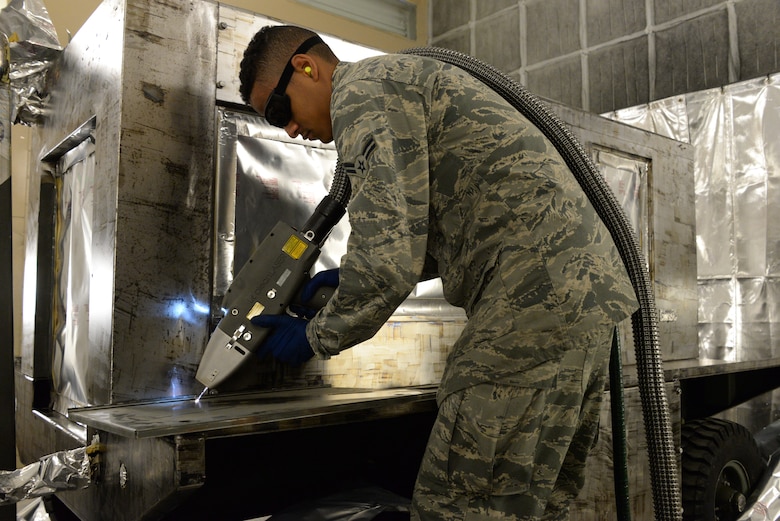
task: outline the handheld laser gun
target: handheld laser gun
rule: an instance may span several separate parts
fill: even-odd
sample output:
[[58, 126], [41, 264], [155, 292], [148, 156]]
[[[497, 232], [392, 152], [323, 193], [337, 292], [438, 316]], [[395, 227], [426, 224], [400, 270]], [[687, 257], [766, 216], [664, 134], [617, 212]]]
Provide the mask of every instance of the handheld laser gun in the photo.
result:
[[[284, 314], [291, 303], [295, 303], [303, 285], [309, 278], [309, 272], [319, 255], [322, 246], [333, 227], [345, 213], [345, 207], [329, 194], [321, 202], [301, 232], [282, 222], [278, 223], [255, 250], [233, 281], [224, 297], [222, 306], [226, 313], [217, 326], [206, 347], [196, 374], [196, 379], [206, 387], [197, 400], [207, 391], [220, 385], [227, 379], [258, 349], [269, 333], [269, 329], [256, 326], [250, 322], [252, 318], [261, 314]], [[322, 307], [330, 296], [329, 291], [321, 291], [306, 305], [313, 308]]]

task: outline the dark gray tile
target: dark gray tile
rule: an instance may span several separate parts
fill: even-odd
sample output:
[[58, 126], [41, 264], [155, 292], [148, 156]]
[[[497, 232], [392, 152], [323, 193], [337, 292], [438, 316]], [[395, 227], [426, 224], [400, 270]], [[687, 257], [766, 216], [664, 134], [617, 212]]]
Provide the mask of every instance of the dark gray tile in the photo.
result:
[[544, 98], [551, 99], [575, 108], [582, 108], [582, 70], [579, 56], [527, 72], [527, 87], [529, 91]]
[[739, 80], [750, 79], [780, 71], [780, 15], [780, 0], [745, 0], [735, 5], [737, 18], [740, 66], [739, 75]]
[[723, 9], [716, 12], [698, 17], [656, 34], [656, 73], [654, 99], [658, 99], [724, 85], [728, 83], [729, 37], [727, 11]]
[[587, 0], [586, 7], [587, 45], [592, 46], [641, 31], [646, 28], [647, 24], [645, 4], [645, 0]]
[[697, 11], [701, 9], [711, 7], [720, 4], [726, 3], [722, 0], [654, 0], [655, 12], [655, 23], [658, 24], [666, 22]]
[[519, 10], [511, 10], [500, 16], [495, 16], [485, 20], [477, 22], [475, 26], [475, 56], [505, 72], [515, 70], [521, 66], [519, 14]]
[[543, 0], [529, 3], [526, 8], [527, 30], [526, 40], [528, 51], [528, 61], [529, 65], [560, 56], [579, 50], [581, 46], [579, 36], [579, 11], [578, 0]]
[[453, 33], [447, 37], [437, 41], [433, 45], [436, 47], [440, 47], [453, 50], [467, 54], [472, 54], [470, 48], [470, 32], [468, 28], [464, 28]]
[[493, 14], [511, 6], [519, 7], [519, 0], [478, 0], [476, 3], [476, 16], [477, 20]]
[[649, 101], [648, 54], [648, 43], [646, 35], [636, 39], [614, 45], [589, 54], [588, 59], [589, 94], [589, 112], [601, 113], [646, 103]]
[[466, 0], [431, 0], [429, 6], [432, 23], [432, 38], [466, 24], [470, 21], [470, 2]]

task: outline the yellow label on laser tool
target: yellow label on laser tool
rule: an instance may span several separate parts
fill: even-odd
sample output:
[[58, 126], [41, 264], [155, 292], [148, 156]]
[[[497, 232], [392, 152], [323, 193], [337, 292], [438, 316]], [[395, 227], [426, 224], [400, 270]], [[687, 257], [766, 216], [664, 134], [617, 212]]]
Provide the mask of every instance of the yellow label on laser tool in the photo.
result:
[[287, 241], [284, 246], [282, 250], [292, 258], [298, 260], [303, 255], [306, 250], [308, 246], [307, 244], [296, 236], [292, 235]]
[[264, 308], [263, 304], [259, 303], [260, 302], [255, 302], [255, 303], [245, 317], [250, 320], [255, 317], [261, 315], [264, 309]]

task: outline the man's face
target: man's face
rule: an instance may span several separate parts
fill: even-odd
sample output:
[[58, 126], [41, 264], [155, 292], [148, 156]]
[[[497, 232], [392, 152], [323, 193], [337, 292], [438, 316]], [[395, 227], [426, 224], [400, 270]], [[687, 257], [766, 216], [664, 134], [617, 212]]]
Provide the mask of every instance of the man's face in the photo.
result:
[[[275, 80], [255, 82], [250, 97], [250, 106], [273, 125], [283, 128], [293, 138], [300, 136], [309, 140], [318, 140], [327, 143], [333, 140], [330, 116], [330, 96], [329, 83], [323, 82], [301, 69], [294, 71], [287, 86], [277, 84], [277, 93], [269, 84]], [[285, 107], [285, 103], [289, 103], [289, 109]], [[279, 88], [285, 89], [280, 93]]]

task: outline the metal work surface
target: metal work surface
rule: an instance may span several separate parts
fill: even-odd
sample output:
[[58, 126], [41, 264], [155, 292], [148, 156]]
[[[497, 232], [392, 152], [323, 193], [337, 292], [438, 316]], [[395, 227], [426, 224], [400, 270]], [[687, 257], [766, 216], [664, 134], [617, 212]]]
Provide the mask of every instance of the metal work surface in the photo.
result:
[[[731, 362], [718, 359], [696, 358], [677, 360], [664, 360], [664, 380], [669, 382], [718, 375], [722, 375], [775, 367], [780, 367], [780, 357], [735, 361]], [[623, 369], [623, 382], [625, 387], [635, 386], [638, 382], [636, 364], [624, 364]]]
[[710, 359], [704, 358], [688, 360], [680, 360], [664, 363], [664, 369], [667, 381], [694, 378], [722, 374], [734, 373], [759, 369], [776, 367], [780, 366], [780, 358], [779, 357], [768, 358], [734, 361], [726, 361], [718, 359]]
[[198, 402], [192, 397], [185, 399], [136, 402], [125, 405], [102, 406], [72, 409], [69, 414], [70, 418], [102, 431], [134, 438], [145, 438], [205, 432], [210, 436], [234, 435], [270, 431], [323, 423], [309, 419], [329, 417], [337, 424], [345, 413], [353, 420], [392, 416], [434, 407], [436, 387], [421, 387], [378, 390], [332, 388], [302, 389], [205, 397]]

